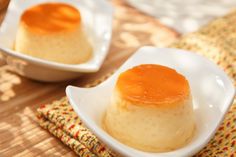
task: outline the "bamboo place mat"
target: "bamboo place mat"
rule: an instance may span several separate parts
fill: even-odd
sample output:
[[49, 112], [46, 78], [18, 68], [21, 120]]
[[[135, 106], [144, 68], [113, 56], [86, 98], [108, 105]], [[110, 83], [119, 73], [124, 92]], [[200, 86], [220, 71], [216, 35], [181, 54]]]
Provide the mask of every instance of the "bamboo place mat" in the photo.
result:
[[[123, 0], [112, 0], [112, 3], [115, 8], [113, 26], [113, 33], [111, 45], [108, 56], [107, 56], [101, 69], [96, 73], [84, 75], [75, 80], [58, 83], [44, 83], [30, 80], [11, 72], [11, 67], [0, 62], [0, 157], [22, 156], [23, 157], [47, 156], [60, 157], [73, 157], [77, 155], [72, 150], [39, 126], [36, 118], [37, 108], [39, 108], [40, 104], [47, 104], [59, 99], [65, 95], [65, 87], [70, 84], [81, 87], [91, 83], [100, 78], [105, 76], [116, 69], [134, 52], [140, 47], [144, 45], [154, 45], [160, 47], [164, 47], [176, 40], [179, 34], [163, 25], [157, 20], [140, 12], [126, 4]], [[1, 2], [5, 0], [0, 0]]]
[[[84, 126], [80, 119], [73, 110], [65, 97], [50, 104], [43, 105], [38, 110], [38, 115], [39, 123], [42, 127], [61, 140], [66, 145], [76, 152], [79, 156], [83, 157], [104, 156], [108, 157], [112, 156], [116, 156], [101, 142]], [[171, 47], [184, 49], [193, 51], [205, 56], [213, 61], [225, 70], [225, 71], [232, 79], [236, 83], [236, 27], [235, 23], [236, 19], [236, 10], [222, 18], [216, 19], [195, 33], [191, 33], [184, 36], [170, 46]], [[216, 133], [214, 137], [205, 148], [195, 155], [199, 157], [202, 156], [216, 157], [229, 156], [231, 157], [236, 156], [236, 103], [234, 100], [234, 103], [227, 114], [223, 122]], [[91, 84], [87, 84], [87, 88], [98, 84], [106, 79], [108, 77], [105, 77]]]

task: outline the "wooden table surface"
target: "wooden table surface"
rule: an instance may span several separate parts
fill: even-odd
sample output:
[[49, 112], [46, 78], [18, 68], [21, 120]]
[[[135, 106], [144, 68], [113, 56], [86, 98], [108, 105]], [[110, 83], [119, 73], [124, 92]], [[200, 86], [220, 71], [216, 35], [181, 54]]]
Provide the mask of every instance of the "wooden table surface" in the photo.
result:
[[[131, 7], [123, 1], [119, 0], [113, 0], [112, 3], [115, 8], [114, 25], [112, 43], [107, 57], [100, 71], [96, 73], [84, 75], [75, 80], [57, 83], [44, 83], [35, 81], [22, 77], [11, 71], [12, 68], [0, 61], [0, 157], [15, 156], [76, 156], [70, 149], [49, 133], [38, 125], [35, 114], [38, 107], [42, 104], [49, 103], [65, 95], [65, 87], [70, 84], [81, 86], [92, 82], [118, 68], [135, 50], [144, 45], [155, 45], [159, 47], [165, 47], [177, 38], [179, 34], [161, 24], [153, 18], [142, 13]], [[0, 0], [0, 22], [6, 9], [2, 9], [1, 7], [6, 4], [6, 0]]]

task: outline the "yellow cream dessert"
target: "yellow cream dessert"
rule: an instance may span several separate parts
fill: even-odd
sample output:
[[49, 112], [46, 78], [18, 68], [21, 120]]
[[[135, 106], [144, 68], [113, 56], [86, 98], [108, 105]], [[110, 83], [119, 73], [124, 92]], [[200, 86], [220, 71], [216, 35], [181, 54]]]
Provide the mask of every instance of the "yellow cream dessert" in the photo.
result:
[[67, 4], [63, 3], [44, 3], [32, 7], [24, 11], [21, 17], [16, 37], [15, 46], [15, 50], [22, 53], [32, 56], [47, 60], [63, 63], [70, 64], [76, 64], [81, 63], [87, 61], [90, 57], [92, 52], [92, 48], [90, 44], [87, 39], [82, 27], [82, 23], [80, 13], [76, 8]]
[[103, 121], [104, 129], [112, 136], [123, 143], [140, 150], [151, 152], [163, 152], [173, 150], [186, 145], [191, 139], [193, 135], [195, 127], [193, 108], [189, 84], [185, 77], [170, 68], [164, 66], [151, 64], [144, 64], [132, 68], [120, 74], [116, 83], [114, 91], [111, 99], [111, 103], [107, 109]]

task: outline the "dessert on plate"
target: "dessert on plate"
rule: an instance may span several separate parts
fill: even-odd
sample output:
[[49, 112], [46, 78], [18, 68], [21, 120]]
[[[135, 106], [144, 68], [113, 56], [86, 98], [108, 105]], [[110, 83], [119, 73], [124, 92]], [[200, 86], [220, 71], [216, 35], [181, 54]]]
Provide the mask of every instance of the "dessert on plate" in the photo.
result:
[[112, 136], [121, 142], [132, 147], [143, 151], [154, 152], [163, 152], [173, 150], [181, 147], [187, 144], [191, 139], [194, 133], [195, 128], [195, 124], [192, 101], [190, 87], [188, 82], [185, 77], [174, 70], [166, 66], [151, 64], [142, 64], [134, 67], [120, 74], [117, 80], [112, 96], [110, 105], [108, 107], [103, 120], [104, 129]]
[[91, 57], [92, 53], [92, 48], [84, 32], [81, 17], [79, 10], [72, 6], [68, 4], [64, 3], [43, 3], [31, 7], [25, 10], [21, 16], [17, 32], [16, 39], [14, 47], [16, 51], [32, 56], [47, 60], [68, 64], [77, 64], [85, 62]]

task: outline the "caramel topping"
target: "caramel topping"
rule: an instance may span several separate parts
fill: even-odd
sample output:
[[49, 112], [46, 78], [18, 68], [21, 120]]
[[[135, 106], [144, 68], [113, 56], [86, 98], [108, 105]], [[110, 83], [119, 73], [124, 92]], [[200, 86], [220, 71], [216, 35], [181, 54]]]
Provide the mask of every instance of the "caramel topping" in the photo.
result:
[[80, 13], [76, 8], [67, 4], [61, 3], [44, 3], [32, 7], [28, 9], [22, 14], [21, 18], [21, 22], [22, 22], [31, 30], [41, 33], [48, 33], [64, 31], [73, 29], [73, 28], [77, 27], [81, 20]]
[[164, 66], [152, 64], [144, 64], [132, 68], [120, 74], [120, 75], [116, 84], [116, 88], [122, 97], [125, 99], [135, 103], [136, 104], [152, 104], [156, 105], [166, 103], [175, 103], [184, 99], [189, 96], [190, 89], [188, 82], [185, 77], [178, 73], [174, 70], [170, 68]]

